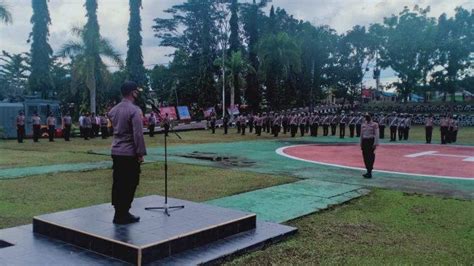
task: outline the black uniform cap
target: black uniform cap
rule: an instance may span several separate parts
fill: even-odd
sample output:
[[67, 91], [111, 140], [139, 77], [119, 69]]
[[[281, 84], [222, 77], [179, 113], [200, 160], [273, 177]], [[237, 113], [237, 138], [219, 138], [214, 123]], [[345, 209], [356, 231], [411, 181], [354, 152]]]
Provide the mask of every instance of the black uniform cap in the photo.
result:
[[138, 87], [138, 86], [135, 82], [131, 81], [126, 81], [122, 84], [121, 88], [121, 92], [123, 96], [128, 95], [133, 91], [135, 90], [142, 91], [142, 89]]

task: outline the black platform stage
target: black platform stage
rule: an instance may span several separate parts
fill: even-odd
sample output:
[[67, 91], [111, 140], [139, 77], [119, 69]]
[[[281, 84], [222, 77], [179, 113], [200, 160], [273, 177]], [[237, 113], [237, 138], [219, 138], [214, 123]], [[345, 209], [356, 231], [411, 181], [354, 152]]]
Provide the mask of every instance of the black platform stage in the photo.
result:
[[[295, 228], [277, 224], [261, 222], [257, 222], [255, 214], [238, 211], [202, 204], [174, 199], [169, 199], [169, 205], [185, 205], [184, 209], [170, 211], [169, 218], [161, 211], [145, 211], [143, 207], [152, 206], [159, 206], [163, 201], [163, 197], [157, 196], [151, 196], [135, 199], [131, 213], [141, 216], [141, 222], [128, 225], [114, 225], [111, 221], [115, 212], [110, 204], [105, 204], [89, 207], [34, 217], [33, 224], [34, 238], [40, 247], [44, 243], [63, 243], [53, 245], [52, 254], [57, 254], [56, 262], [64, 261], [67, 257], [67, 264], [76, 264], [74, 259], [78, 259], [77, 264], [85, 263], [81, 259], [81, 253], [88, 259], [92, 251], [103, 255], [96, 258], [97, 264], [102, 264], [105, 259], [107, 263], [118, 260], [138, 265], [147, 264], [197, 264], [214, 262], [231, 255], [241, 253], [281, 239], [286, 236], [295, 232]], [[0, 259], [4, 258], [7, 262], [21, 261], [25, 260], [20, 254], [43, 257], [49, 252], [36, 255], [23, 247], [21, 241], [16, 241], [11, 232], [14, 228], [0, 230], [0, 239], [14, 246], [4, 248], [0, 248]], [[70, 249], [78, 245], [74, 252], [62, 252], [69, 255], [59, 255], [64, 248]], [[17, 232], [25, 234], [29, 230], [24, 227]], [[49, 257], [42, 259], [47, 261]]]

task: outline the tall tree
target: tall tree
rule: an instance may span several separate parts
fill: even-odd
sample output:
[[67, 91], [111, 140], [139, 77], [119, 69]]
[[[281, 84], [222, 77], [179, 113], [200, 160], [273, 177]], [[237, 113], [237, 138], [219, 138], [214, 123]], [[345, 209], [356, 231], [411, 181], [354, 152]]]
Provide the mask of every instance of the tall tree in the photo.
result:
[[37, 0], [32, 1], [33, 13], [31, 20], [33, 27], [30, 37], [32, 41], [31, 48], [31, 73], [29, 77], [29, 86], [31, 91], [39, 92], [44, 99], [52, 96], [53, 88], [53, 83], [50, 71], [52, 63], [51, 57], [53, 52], [51, 47], [48, 42], [49, 36], [49, 30], [48, 28], [51, 22], [47, 4], [47, 0]]
[[263, 16], [261, 9], [266, 6], [268, 0], [262, 0], [258, 3], [254, 0], [251, 4], [243, 5], [242, 13], [245, 35], [247, 39], [248, 53], [248, 60], [255, 72], [249, 72], [246, 77], [247, 88], [245, 97], [247, 100], [249, 105], [252, 110], [259, 110], [262, 99], [262, 94], [257, 73], [259, 71], [258, 48], [261, 17]]
[[191, 96], [186, 104], [192, 104], [197, 98], [199, 106], [204, 107], [216, 105], [218, 98], [218, 93], [215, 83], [215, 76], [217, 75], [218, 69], [214, 64], [217, 54], [217, 39], [219, 35], [216, 23], [221, 16], [217, 9], [220, 1], [206, 0], [189, 0], [184, 3], [173, 7], [165, 12], [171, 14], [172, 18], [166, 19], [156, 18], [153, 28], [155, 32], [155, 36], [160, 39], [160, 45], [173, 47], [177, 49], [174, 55], [176, 60], [177, 55], [186, 55], [179, 57], [180, 62], [176, 66], [180, 65], [186, 68], [177, 72], [180, 74], [187, 74], [183, 76], [175, 76], [180, 81], [177, 89], [180, 93]]
[[97, 19], [97, 0], [86, 0], [85, 6], [86, 10], [87, 22], [84, 28], [74, 28], [73, 33], [80, 38], [80, 42], [74, 41], [70, 41], [61, 48], [59, 55], [72, 57], [72, 88], [78, 88], [85, 86], [89, 92], [89, 108], [90, 112], [96, 112], [97, 108], [97, 85], [101, 84], [105, 85], [110, 74], [107, 69], [106, 65], [102, 61], [101, 56], [108, 57], [122, 67], [123, 63], [118, 52], [112, 46], [108, 40], [101, 38], [99, 31], [99, 25]]
[[11, 98], [11, 99], [23, 97], [25, 94], [28, 81], [28, 75], [30, 71], [29, 56], [27, 53], [13, 54], [7, 52], [3, 51], [0, 57], [0, 99]]
[[140, 86], [145, 86], [147, 82], [146, 73], [143, 60], [142, 49], [141, 50], [142, 42], [142, 38], [140, 32], [142, 31], [141, 24], [140, 9], [142, 6], [142, 0], [129, 0], [130, 12], [130, 19], [128, 27], [128, 34], [129, 38], [127, 43], [128, 49], [127, 53], [126, 64], [127, 78], [135, 82]]
[[239, 10], [239, 6], [237, 0], [231, 0], [230, 8], [231, 16], [229, 22], [230, 29], [229, 44], [229, 55], [240, 50], [241, 48], [240, 32], [239, 27], [239, 15], [238, 17]]
[[436, 60], [439, 69], [433, 75], [434, 77], [433, 82], [438, 84], [445, 94], [443, 98], [446, 101], [446, 94], [450, 93], [452, 101], [455, 101], [455, 94], [460, 88], [460, 81], [470, 74], [472, 75], [471, 69], [474, 65], [472, 58], [470, 58], [470, 54], [474, 53], [474, 20], [472, 19], [474, 15], [474, 11], [469, 12], [468, 10], [461, 8], [457, 8], [456, 13], [454, 17], [448, 18], [446, 14], [442, 14], [438, 20], [438, 32], [436, 42], [438, 49], [438, 56]]
[[12, 16], [11, 14], [4, 3], [2, 1], [0, 4], [0, 22], [6, 23], [7, 24], [12, 22]]
[[384, 48], [381, 52], [381, 57], [380, 64], [382, 68], [391, 67], [396, 73], [400, 81], [393, 83], [401, 94], [403, 99], [408, 100], [410, 94], [419, 84], [425, 80], [425, 76], [431, 71], [434, 66], [431, 59], [434, 57], [435, 49], [432, 45], [426, 45], [430, 44], [435, 36], [433, 28], [435, 27], [435, 20], [427, 16], [429, 8], [423, 9], [416, 6], [413, 11], [406, 7], [399, 14], [384, 19], [383, 29], [384, 33], [384, 40], [383, 44]]

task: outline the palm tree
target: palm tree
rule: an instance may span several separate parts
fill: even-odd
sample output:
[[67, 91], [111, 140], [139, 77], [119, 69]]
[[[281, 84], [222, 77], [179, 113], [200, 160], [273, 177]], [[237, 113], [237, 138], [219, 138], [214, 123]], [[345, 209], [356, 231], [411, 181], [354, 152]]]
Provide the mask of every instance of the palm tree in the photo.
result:
[[96, 112], [96, 104], [97, 82], [102, 80], [106, 82], [110, 74], [106, 66], [102, 60], [102, 56], [110, 59], [122, 68], [123, 66], [123, 62], [118, 52], [114, 49], [109, 41], [101, 37], [100, 37], [96, 46], [96, 50], [91, 53], [86, 44], [88, 41], [86, 31], [82, 28], [74, 27], [72, 31], [74, 35], [81, 39], [78, 41], [70, 41], [63, 45], [58, 54], [61, 57], [72, 57], [72, 88], [75, 89], [81, 85], [85, 85], [89, 89], [90, 95], [90, 112]]
[[10, 12], [8, 10], [6, 6], [3, 2], [0, 2], [0, 22], [6, 23], [7, 24], [12, 22], [12, 16]]
[[[229, 78], [230, 85], [231, 90], [230, 95], [230, 105], [234, 107], [235, 101], [235, 92], [236, 90], [240, 91], [244, 82], [244, 78], [248, 72], [255, 72], [254, 68], [243, 58], [241, 51], [237, 51], [232, 53], [229, 60], [226, 63], [226, 67], [230, 73]], [[241, 97], [241, 92], [236, 96]]]

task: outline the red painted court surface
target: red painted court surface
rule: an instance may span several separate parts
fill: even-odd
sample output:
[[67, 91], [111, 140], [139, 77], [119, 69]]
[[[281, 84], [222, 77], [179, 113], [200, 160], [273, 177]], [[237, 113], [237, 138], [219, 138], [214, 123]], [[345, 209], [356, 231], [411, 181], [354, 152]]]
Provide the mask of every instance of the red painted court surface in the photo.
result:
[[[423, 144], [411, 145], [390, 145], [381, 145], [377, 147], [374, 171], [435, 177], [442, 178], [464, 179], [474, 181], [474, 147], [464, 146], [422, 145]], [[314, 163], [356, 169], [361, 169], [365, 170], [360, 146], [355, 144], [323, 144], [321, 145], [315, 144], [309, 145], [301, 145], [285, 147], [278, 149], [277, 153], [284, 156], [295, 159]]]

